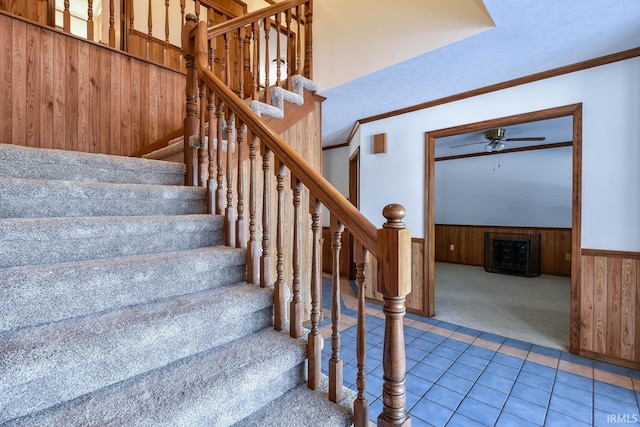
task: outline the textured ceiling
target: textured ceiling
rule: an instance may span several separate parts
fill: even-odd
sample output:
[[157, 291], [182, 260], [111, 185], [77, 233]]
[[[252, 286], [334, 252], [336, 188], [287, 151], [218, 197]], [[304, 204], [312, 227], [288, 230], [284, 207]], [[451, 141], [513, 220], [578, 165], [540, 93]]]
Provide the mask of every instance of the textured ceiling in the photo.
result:
[[[320, 88], [320, 94], [327, 98], [323, 105], [323, 146], [344, 143], [357, 120], [485, 86], [640, 46], [640, 0], [520, 0], [516, 2], [504, 0], [485, 0], [484, 4], [495, 24], [494, 28], [329, 89]], [[345, 67], [355, 67], [359, 65], [316, 61], [315, 69], [321, 76], [326, 68], [335, 72]], [[368, 13], [384, 15], [389, 9], [379, 5], [369, 8]], [[374, 33], [386, 30], [378, 27], [363, 27]], [[403, 49], [405, 44], [398, 42], [397, 49]], [[394, 32], [387, 32], [387, 37], [394, 38]]]

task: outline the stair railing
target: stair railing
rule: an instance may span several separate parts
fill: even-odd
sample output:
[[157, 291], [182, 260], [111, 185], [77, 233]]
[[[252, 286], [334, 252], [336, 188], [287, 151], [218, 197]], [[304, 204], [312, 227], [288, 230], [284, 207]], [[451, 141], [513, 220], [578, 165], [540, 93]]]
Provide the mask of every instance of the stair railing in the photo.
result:
[[[183, 34], [183, 47], [187, 70], [187, 99], [185, 125], [185, 160], [190, 175], [186, 184], [207, 186], [209, 212], [225, 215], [226, 244], [247, 249], [247, 281], [263, 287], [274, 286], [274, 329], [286, 330], [286, 303], [284, 221], [286, 175], [290, 178], [292, 197], [291, 301], [289, 307], [289, 334], [296, 339], [304, 335], [301, 288], [306, 281], [300, 275], [300, 265], [303, 237], [308, 238], [301, 228], [301, 193], [307, 191], [311, 218], [310, 331], [308, 335], [308, 388], [317, 389], [322, 385], [321, 365], [323, 338], [319, 332], [321, 289], [320, 265], [321, 243], [320, 228], [321, 206], [325, 206], [330, 212], [333, 277], [331, 356], [328, 362], [328, 398], [335, 403], [343, 400], [343, 362], [340, 356], [340, 283], [339, 261], [342, 231], [347, 228], [357, 243], [354, 251], [357, 268], [358, 302], [357, 331], [357, 397], [354, 402], [354, 426], [369, 426], [369, 405], [365, 393], [366, 326], [365, 321], [364, 270], [370, 256], [378, 260], [378, 289], [384, 296], [383, 311], [386, 319], [383, 356], [384, 382], [382, 393], [383, 409], [378, 418], [378, 426], [410, 426], [410, 420], [405, 409], [406, 397], [405, 378], [406, 368], [403, 325], [406, 297], [411, 289], [411, 235], [402, 222], [406, 210], [400, 205], [389, 205], [382, 211], [387, 221], [379, 230], [318, 172], [251, 110], [243, 99], [243, 91], [234, 90], [228, 62], [216, 71], [212, 51], [222, 37], [226, 47], [231, 34], [254, 34], [262, 20], [264, 28], [272, 21], [280, 23], [279, 15], [284, 14], [288, 28], [290, 16], [305, 16], [305, 24], [311, 24], [312, 0], [289, 0], [209, 29], [193, 16], [187, 16]], [[249, 184], [248, 225], [244, 218], [244, 201], [245, 163], [248, 158], [249, 164], [246, 173]], [[271, 173], [276, 176], [276, 219], [271, 221]], [[276, 227], [275, 278], [272, 278], [271, 234], [273, 221]], [[198, 177], [198, 159], [203, 157], [208, 178]], [[258, 188], [258, 148], [262, 162], [262, 189]], [[209, 134], [205, 145], [205, 108], [209, 110]], [[307, 56], [303, 73], [310, 78], [310, 60]], [[257, 234], [259, 217], [262, 222], [261, 247]], [[246, 142], [249, 155], [244, 159], [242, 149]], [[200, 103], [200, 120], [198, 124], [198, 92]], [[232, 170], [237, 170], [236, 187]], [[264, 86], [269, 87], [268, 73]], [[304, 54], [311, 54], [309, 45]], [[254, 89], [251, 98], [258, 97]], [[258, 201], [258, 190], [263, 194]], [[206, 151], [206, 157], [197, 154]]]

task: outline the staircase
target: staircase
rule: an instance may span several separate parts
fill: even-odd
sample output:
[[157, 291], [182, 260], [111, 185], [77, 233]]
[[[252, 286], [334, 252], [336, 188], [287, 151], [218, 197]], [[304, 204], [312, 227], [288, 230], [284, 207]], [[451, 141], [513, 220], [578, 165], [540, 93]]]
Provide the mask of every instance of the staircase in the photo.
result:
[[247, 284], [245, 251], [223, 246], [223, 217], [205, 214], [205, 188], [183, 187], [185, 164], [21, 147], [0, 144], [0, 369], [0, 426], [140, 425], [195, 426], [351, 426], [353, 393], [345, 389], [345, 399], [337, 405], [327, 399], [326, 386], [312, 392], [305, 383], [307, 342], [273, 330], [273, 289]]

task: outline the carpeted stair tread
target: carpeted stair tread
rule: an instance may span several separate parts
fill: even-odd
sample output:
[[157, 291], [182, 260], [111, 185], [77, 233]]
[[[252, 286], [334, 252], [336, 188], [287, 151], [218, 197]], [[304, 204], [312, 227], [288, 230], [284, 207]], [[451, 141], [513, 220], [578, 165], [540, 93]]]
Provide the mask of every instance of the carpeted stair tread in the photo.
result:
[[314, 390], [309, 389], [306, 383], [298, 386], [237, 423], [232, 427], [303, 427], [336, 426], [351, 427], [353, 422], [353, 402], [357, 396], [356, 392], [343, 387], [343, 400], [336, 404], [330, 401], [328, 397], [328, 378], [324, 376], [320, 389]]
[[61, 150], [33, 148], [0, 143], [0, 176], [17, 178], [63, 180], [128, 183], [171, 185], [184, 185], [185, 165], [154, 160], [110, 155], [85, 153]]
[[185, 137], [181, 136], [168, 142], [167, 146], [154, 151], [150, 153], [145, 154], [141, 157], [148, 159], [151, 159], [167, 161], [175, 161], [167, 159], [181, 159], [178, 161], [182, 162], [184, 161], [183, 150], [184, 150], [183, 143], [184, 138]]
[[0, 218], [32, 218], [89, 216], [144, 215], [177, 215], [205, 213], [205, 189], [200, 187], [173, 186], [140, 184], [121, 184], [94, 182], [0, 178], [0, 198], [4, 201], [0, 206]]
[[0, 268], [27, 265], [46, 264], [84, 260], [185, 250], [223, 244], [222, 231], [225, 219], [221, 216], [205, 215], [179, 215], [175, 216], [93, 217], [23, 218], [0, 219]]
[[230, 426], [304, 381], [305, 343], [301, 340], [295, 340], [268, 327], [224, 345], [178, 361], [70, 401], [7, 423], [7, 426], [62, 425], [158, 426]]
[[[21, 330], [0, 338], [0, 423], [92, 392], [232, 341], [270, 326], [272, 314], [272, 290], [243, 283], [108, 312], [70, 319], [66, 321]], [[270, 351], [267, 345], [262, 347], [265, 352]]]
[[0, 269], [0, 333], [32, 325], [36, 325], [147, 302], [176, 295], [181, 295], [244, 281], [246, 277], [245, 250], [220, 246], [174, 252], [169, 252], [63, 263]]

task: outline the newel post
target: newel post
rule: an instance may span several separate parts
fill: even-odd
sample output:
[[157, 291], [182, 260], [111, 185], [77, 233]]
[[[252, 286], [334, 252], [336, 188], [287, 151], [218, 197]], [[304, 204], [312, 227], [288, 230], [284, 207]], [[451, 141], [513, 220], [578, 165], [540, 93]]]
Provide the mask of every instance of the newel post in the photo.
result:
[[378, 265], [379, 270], [378, 291], [382, 293], [384, 301], [383, 310], [386, 318], [385, 329], [383, 359], [384, 378], [383, 391], [383, 409], [377, 420], [377, 426], [382, 427], [410, 427], [411, 421], [406, 412], [406, 389], [405, 385], [406, 363], [403, 323], [403, 318], [405, 314], [405, 300], [411, 289], [411, 234], [402, 221], [406, 214], [405, 208], [397, 204], [389, 204], [383, 210], [383, 216], [388, 220], [377, 233]]
[[198, 112], [197, 99], [198, 95], [197, 78], [197, 73], [195, 61], [195, 38], [190, 36], [191, 31], [197, 26], [197, 21], [195, 15], [189, 14], [186, 18], [186, 22], [183, 28], [182, 37], [183, 54], [186, 66], [186, 116], [184, 120], [184, 161], [186, 168], [185, 185], [190, 186], [198, 186], [198, 176], [197, 172], [198, 162], [198, 156], [196, 148], [192, 148], [190, 141], [191, 137], [196, 136], [198, 131]]

